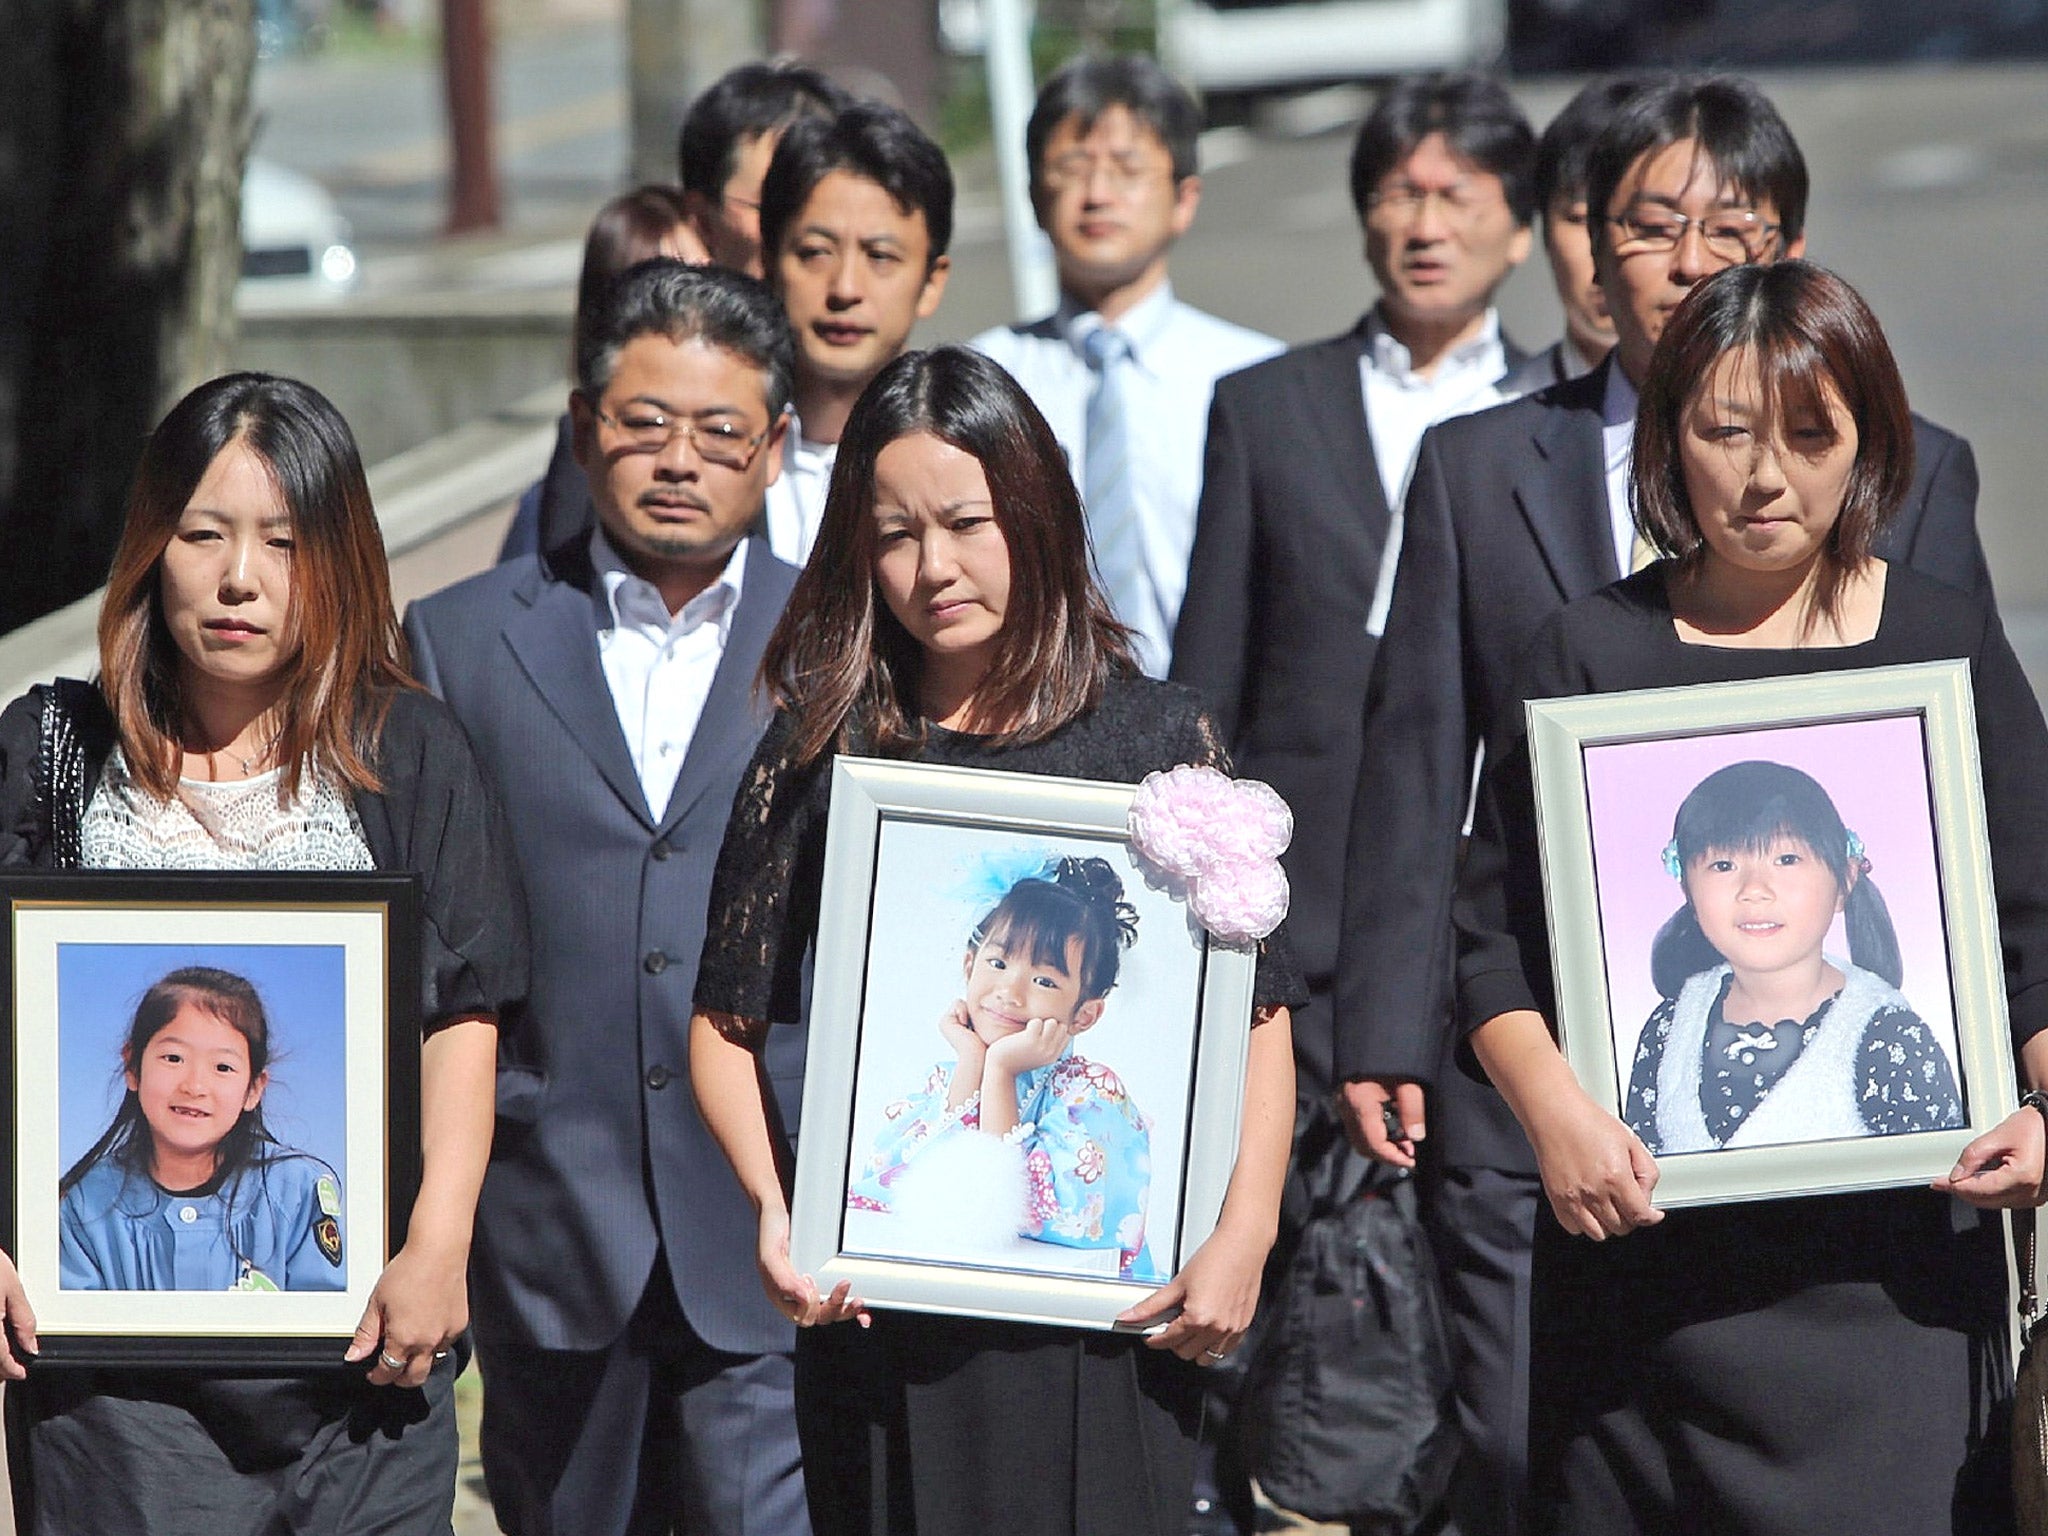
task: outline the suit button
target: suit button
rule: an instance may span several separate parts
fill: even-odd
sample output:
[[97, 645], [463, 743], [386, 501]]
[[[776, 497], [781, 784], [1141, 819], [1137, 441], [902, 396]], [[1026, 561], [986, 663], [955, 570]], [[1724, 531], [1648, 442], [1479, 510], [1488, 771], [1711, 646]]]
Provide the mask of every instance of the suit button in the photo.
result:
[[645, 1079], [648, 1088], [658, 1091], [664, 1088], [670, 1080], [671, 1074], [665, 1066], [655, 1065], [647, 1071]]
[[660, 861], [668, 859], [673, 851], [669, 842], [664, 839], [654, 843], [651, 850], [651, 855], [655, 860]]
[[669, 963], [669, 958], [663, 951], [655, 950], [649, 952], [645, 957], [643, 963], [644, 968], [649, 974], [658, 975], [665, 971]]

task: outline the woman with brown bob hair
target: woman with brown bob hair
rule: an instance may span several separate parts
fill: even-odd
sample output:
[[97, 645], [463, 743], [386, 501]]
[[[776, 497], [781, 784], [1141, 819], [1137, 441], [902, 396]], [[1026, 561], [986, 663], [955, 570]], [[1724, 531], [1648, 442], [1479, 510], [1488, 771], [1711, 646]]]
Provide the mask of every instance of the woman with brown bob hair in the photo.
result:
[[[1911, 480], [1911, 431], [1902, 383], [1879, 326], [1859, 296], [1832, 273], [1793, 261], [1729, 268], [1696, 286], [1674, 314], [1652, 357], [1633, 444], [1638, 527], [1667, 558], [1559, 612], [1533, 639], [1516, 702], [1494, 729], [1457, 905], [1459, 1011], [1475, 1057], [1527, 1130], [1549, 1201], [1537, 1233], [1532, 1298], [1531, 1494], [1534, 1532], [1587, 1536], [1691, 1530], [1789, 1536], [1823, 1530], [1954, 1536], [2011, 1531], [2002, 1224], [1979, 1209], [2040, 1204], [2047, 1110], [2023, 1104], [1970, 1146], [1934, 1186], [1658, 1210], [1656, 1160], [1631, 1128], [1588, 1097], [1554, 1044], [1549, 947], [1523, 709], [1525, 700], [1740, 681], [1960, 658], [1971, 670], [2015, 1056], [2030, 1088], [2048, 1077], [2048, 728], [1992, 609], [1870, 549]], [[1821, 848], [1789, 809], [1729, 803], [1720, 842], [1663, 852], [1683, 910], [1710, 895], [1727, 964], [1706, 970], [1650, 1018], [1632, 1054], [1630, 1112], [1653, 1107], [1659, 1125], [1705, 1123], [1712, 1144], [1735, 1140], [1809, 1048], [1816, 1054], [1803, 1086], [1840, 1059], [1847, 1119], [1871, 1119], [1856, 1082], [1884, 1071], [1863, 1058], [1901, 1011], [1865, 1008], [1861, 964], [1819, 951], [1814, 915], [1855, 895], [1870, 866], [1853, 831]], [[1690, 1074], [1658, 1067], [1679, 1040], [1706, 1042]], [[1745, 893], [1730, 919], [1727, 883], [1740, 875]]]
[[[526, 991], [523, 907], [497, 806], [453, 717], [408, 677], [378, 529], [353, 437], [330, 403], [303, 383], [244, 372], [202, 384], [171, 410], [144, 446], [102, 610], [100, 678], [39, 686], [0, 713], [0, 864], [51, 869], [380, 870], [420, 877], [422, 1180], [402, 1246], [381, 1270], [350, 1348], [319, 1374], [259, 1380], [215, 1378], [199, 1371], [119, 1374], [23, 1360], [36, 1350], [34, 1316], [11, 1262], [0, 1255], [0, 1374], [10, 1378], [8, 1432], [21, 1531], [188, 1529], [196, 1508], [214, 1530], [447, 1532], [457, 1450], [452, 1385], [466, 1351], [468, 1240], [492, 1133], [497, 1021]], [[205, 1235], [191, 1208], [212, 1192], [153, 1187], [165, 1219], [137, 1226], [167, 1244]], [[343, 1273], [347, 1238], [339, 1189], [323, 1194], [320, 1256]], [[277, 1288], [266, 1276], [240, 1288]]]
[[[1183, 763], [1225, 765], [1214, 727], [1187, 690], [1142, 677], [1091, 576], [1081, 506], [1049, 428], [1009, 374], [976, 353], [952, 347], [897, 358], [859, 398], [842, 441], [817, 545], [762, 662], [776, 710], [737, 800], [716, 873], [691, 1030], [691, 1073], [702, 1114], [761, 1213], [757, 1259], [770, 1299], [799, 1325], [797, 1409], [814, 1527], [818, 1532], [1115, 1530], [1181, 1536], [1190, 1504], [1202, 1365], [1226, 1358], [1248, 1327], [1275, 1226], [1294, 1113], [1289, 1011], [1305, 994], [1278, 934], [1261, 948], [1240, 1150], [1218, 1228], [1173, 1279], [1124, 1314], [1166, 1323], [1150, 1338], [869, 1310], [842, 1285], [828, 1296], [792, 1267], [774, 1107], [758, 1057], [771, 1024], [802, 1019], [801, 975], [817, 923], [832, 760], [837, 751], [1128, 783]], [[963, 1040], [955, 1071], [998, 1080], [993, 1048]], [[858, 1318], [863, 1328], [811, 1328]]]

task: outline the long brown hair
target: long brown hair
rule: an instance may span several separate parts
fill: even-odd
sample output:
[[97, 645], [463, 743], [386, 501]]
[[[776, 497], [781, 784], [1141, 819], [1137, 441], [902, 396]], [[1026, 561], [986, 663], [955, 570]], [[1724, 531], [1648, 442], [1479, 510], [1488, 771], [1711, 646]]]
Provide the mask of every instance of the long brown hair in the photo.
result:
[[1097, 704], [1110, 673], [1136, 673], [1128, 637], [1091, 577], [1082, 507], [1057, 440], [1027, 395], [1001, 367], [964, 347], [905, 353], [882, 370], [857, 401], [841, 440], [818, 540], [763, 657], [762, 678], [773, 700], [796, 715], [795, 756], [800, 763], [857, 740], [865, 751], [903, 753], [922, 742], [926, 728], [916, 709], [923, 649], [879, 600], [874, 573], [877, 537], [874, 509], [875, 463], [884, 447], [909, 434], [928, 433], [977, 459], [989, 483], [996, 528], [1004, 538], [1011, 566], [1008, 603], [995, 654], [971, 705], [969, 726], [1013, 743], [1040, 740]]
[[373, 792], [382, 788], [371, 765], [393, 687], [416, 686], [406, 669], [406, 650], [391, 599], [386, 556], [356, 444], [338, 410], [316, 390], [298, 381], [245, 372], [222, 376], [198, 387], [174, 406], [148, 440], [138, 467], [99, 619], [100, 685], [114, 715], [131, 774], [142, 788], [164, 800], [175, 794], [182, 761], [179, 652], [162, 616], [160, 561], [202, 477], [223, 448], [240, 441], [265, 465], [290, 516], [294, 543], [288, 624], [296, 645], [287, 672], [273, 757], [284, 769], [281, 795], [296, 796], [309, 756], [348, 787]]
[[1802, 260], [1733, 266], [1698, 284], [1674, 312], [1655, 348], [1641, 394], [1632, 447], [1635, 522], [1646, 540], [1690, 577], [1704, 561], [1707, 547], [1685, 488], [1682, 448], [1685, 413], [1698, 393], [1711, 387], [1717, 368], [1733, 354], [1750, 349], [1755, 357], [1768, 416], [1830, 422], [1829, 393], [1837, 394], [1856, 428], [1859, 443], [1839, 512], [1824, 545], [1812, 593], [1812, 615], [1834, 622], [1845, 582], [1869, 560], [1874, 540], [1903, 504], [1913, 482], [1914, 432], [1901, 376], [1882, 330], [1865, 301], [1841, 277]]

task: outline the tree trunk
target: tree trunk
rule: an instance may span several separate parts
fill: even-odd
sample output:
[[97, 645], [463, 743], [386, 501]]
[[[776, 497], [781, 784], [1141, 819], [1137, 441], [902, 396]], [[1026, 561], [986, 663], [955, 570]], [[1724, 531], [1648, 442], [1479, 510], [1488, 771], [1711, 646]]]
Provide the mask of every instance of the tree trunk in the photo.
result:
[[11, 628], [89, 592], [104, 580], [140, 444], [165, 408], [186, 390], [225, 367], [240, 261], [239, 196], [251, 132], [250, 93], [255, 51], [254, 0], [0, 0], [0, 328], [0, 628]]

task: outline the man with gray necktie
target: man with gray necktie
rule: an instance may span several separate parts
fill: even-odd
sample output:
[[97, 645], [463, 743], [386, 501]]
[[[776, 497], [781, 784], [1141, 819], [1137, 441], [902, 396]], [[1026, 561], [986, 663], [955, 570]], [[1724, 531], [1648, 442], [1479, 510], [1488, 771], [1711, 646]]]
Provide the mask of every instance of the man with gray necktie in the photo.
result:
[[1076, 60], [1050, 79], [1039, 96], [1026, 132], [1037, 218], [1053, 244], [1061, 291], [1060, 308], [1038, 322], [989, 330], [971, 343], [1010, 371], [1043, 412], [1068, 456], [1086, 504], [1098, 575], [1120, 619], [1131, 626], [1145, 671], [1164, 676], [1187, 576], [1212, 386], [1217, 377], [1279, 353], [1281, 343], [1191, 308], [1175, 299], [1168, 277], [1168, 251], [1192, 224], [1201, 193], [1195, 158], [1201, 109], [1150, 57]]

